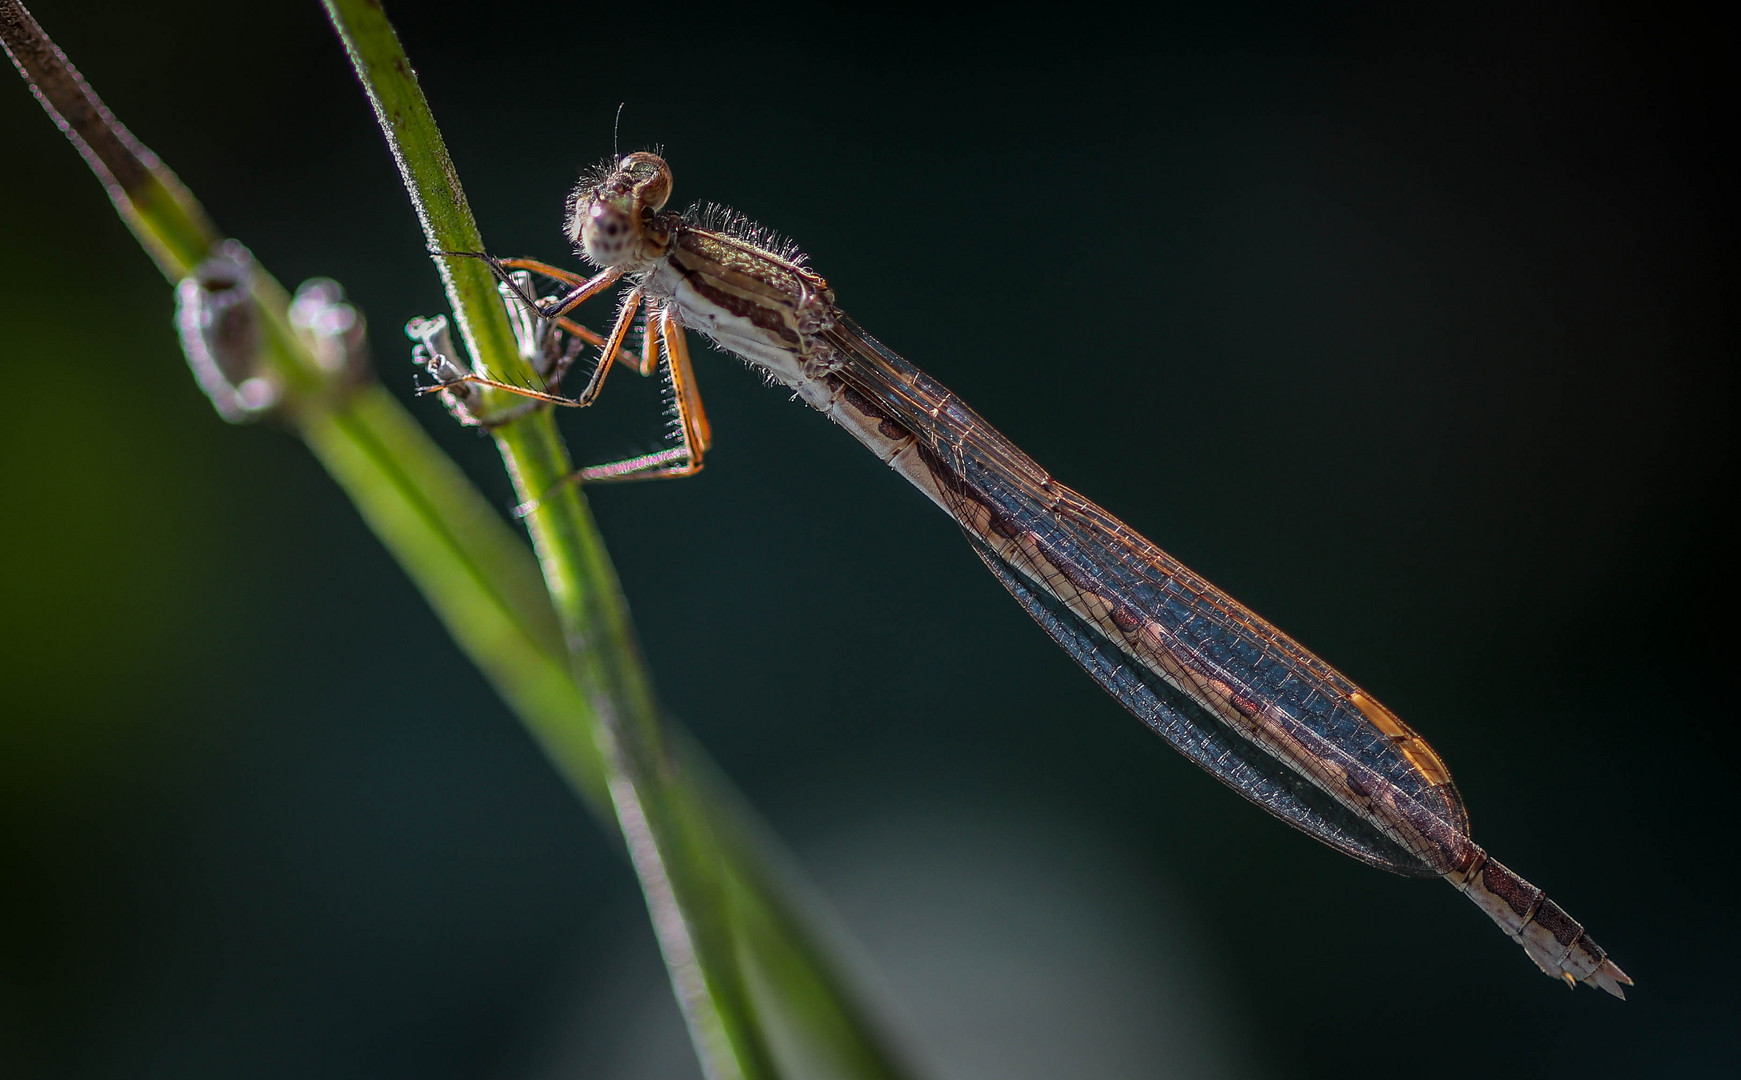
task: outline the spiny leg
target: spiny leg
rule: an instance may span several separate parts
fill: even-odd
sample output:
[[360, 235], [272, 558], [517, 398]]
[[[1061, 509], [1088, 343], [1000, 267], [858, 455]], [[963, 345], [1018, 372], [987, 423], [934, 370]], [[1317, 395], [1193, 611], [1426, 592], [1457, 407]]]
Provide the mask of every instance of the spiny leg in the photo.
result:
[[672, 383], [687, 444], [693, 448], [692, 459], [699, 468], [703, 453], [712, 446], [711, 427], [699, 391], [687, 344], [685, 329], [675, 314], [667, 310], [662, 321], [664, 350], [671, 370]]
[[[459, 383], [473, 383], [551, 404], [573, 407], [587, 407], [594, 403], [602, 391], [605, 378], [617, 360], [643, 298], [642, 290], [635, 288], [627, 294], [608, 338], [602, 339], [603, 354], [582, 392], [573, 399], [526, 387], [519, 386], [470, 371], [454, 380], [422, 389], [420, 393], [436, 392]], [[493, 266], [498, 265], [497, 260], [490, 260]]]
[[697, 388], [683, 327], [675, 314], [656, 310], [649, 317], [659, 325], [659, 333], [650, 336], [646, 352], [656, 361], [661, 342], [678, 412], [680, 445], [650, 454], [578, 470], [544, 493], [539, 499], [523, 504], [515, 510], [515, 517], [524, 517], [537, 509], [543, 498], [571, 483], [581, 482], [592, 483], [687, 477], [701, 471], [705, 451], [711, 447], [711, 429]]
[[[604, 349], [606, 338], [565, 316], [583, 302], [617, 282], [622, 276], [621, 268], [609, 268], [590, 279], [535, 259], [517, 257], [502, 259], [481, 252], [435, 251], [440, 256], [473, 258], [485, 263], [503, 286], [541, 318], [584, 342]], [[509, 274], [509, 270], [527, 270], [571, 287], [570, 291], [557, 298], [548, 306], [535, 295], [527, 293]], [[567, 404], [566, 399], [490, 380], [483, 376], [474, 376], [466, 380], [558, 404]], [[613, 359], [643, 375], [650, 374], [651, 364], [633, 351], [619, 348]]]
[[[581, 408], [593, 404], [601, 393], [606, 374], [617, 362], [635, 368], [642, 376], [654, 373], [661, 347], [665, 355], [677, 412], [680, 445], [663, 451], [575, 471], [552, 491], [570, 482], [593, 482], [686, 477], [698, 473], [711, 443], [711, 427], [698, 389], [683, 327], [673, 312], [649, 310], [645, 349], [639, 358], [625, 347], [636, 314], [646, 298], [638, 286], [627, 294], [608, 337], [603, 338], [567, 318], [566, 314], [622, 277], [622, 269], [612, 267], [589, 279], [538, 260], [523, 258], [498, 259], [483, 253], [441, 252], [437, 254], [480, 258], [521, 299], [570, 334], [604, 350], [599, 363], [580, 394], [571, 399], [470, 374], [454, 382], [472, 382], [554, 404]], [[570, 286], [570, 291], [548, 306], [527, 295], [508, 277], [508, 270], [526, 270]], [[525, 516], [538, 506], [537, 500], [516, 509], [516, 516]]]
[[[668, 310], [658, 310], [648, 316], [659, 326], [658, 339], [664, 352], [678, 416], [679, 445], [660, 452], [579, 470], [571, 479], [589, 482], [675, 478], [691, 476], [701, 471], [705, 451], [711, 447], [711, 428], [698, 390], [683, 328], [676, 315]], [[651, 334], [647, 351], [652, 351]]]
[[650, 303], [642, 326], [643, 354], [641, 366], [636, 371], [643, 377], [652, 375], [657, 368], [657, 359], [660, 349], [658, 341], [662, 320], [656, 316]]
[[420, 386], [415, 389], [416, 396], [423, 396], [449, 389], [462, 384], [475, 384], [554, 405], [578, 407], [584, 404], [572, 399], [522, 386], [508, 383], [475, 373], [468, 372], [458, 377], [428, 386]]
[[[624, 272], [623, 267], [610, 267], [589, 279], [573, 284], [569, 291], [549, 304], [537, 303], [538, 310], [544, 318], [551, 319], [566, 315], [575, 310], [588, 299], [613, 286], [620, 280]], [[542, 268], [534, 272], [544, 273], [557, 268], [536, 264]], [[554, 280], [565, 281], [573, 275], [565, 275]], [[513, 260], [517, 263], [534, 262], [531, 260]]]
[[[525, 270], [575, 289], [587, 285], [590, 281], [584, 276], [532, 258], [512, 257], [495, 260], [505, 270]], [[616, 353], [615, 362], [644, 376], [651, 374], [656, 361], [625, 346]], [[587, 343], [603, 349], [607, 338], [560, 314], [552, 320], [565, 331]], [[587, 293], [588, 297], [595, 294], [595, 290]]]
[[494, 260], [503, 268], [509, 270], [526, 270], [573, 288], [581, 285], [588, 281], [585, 276], [535, 259], [522, 257], [511, 257]]
[[[617, 283], [624, 272], [620, 267], [608, 268], [590, 279], [539, 260], [520, 257], [500, 258], [477, 252], [443, 252], [435, 254], [479, 259], [488, 265], [498, 280], [541, 317], [556, 323], [566, 330], [591, 344], [603, 346], [603, 339], [594, 332], [564, 317], [587, 300]], [[527, 270], [568, 286], [570, 291], [546, 301], [523, 291], [508, 274], [509, 270]], [[632, 353], [627, 354], [637, 369], [644, 366], [642, 359]]]
[[[580, 280], [579, 276], [538, 261], [524, 258], [500, 259], [482, 252], [448, 251], [434, 251], [434, 255], [477, 259], [489, 266], [493, 274], [522, 300], [534, 308], [543, 318], [552, 319], [568, 314], [593, 296], [615, 284], [624, 274], [623, 267], [609, 267], [589, 279]], [[547, 305], [534, 296], [526, 295], [508, 274], [509, 269], [525, 269], [571, 285], [570, 290]]]
[[632, 328], [636, 314], [642, 303], [644, 294], [638, 286], [627, 293], [612, 329], [603, 346], [603, 353], [588, 382], [576, 399], [576, 403], [583, 407], [594, 403], [602, 391], [605, 378], [615, 362]]

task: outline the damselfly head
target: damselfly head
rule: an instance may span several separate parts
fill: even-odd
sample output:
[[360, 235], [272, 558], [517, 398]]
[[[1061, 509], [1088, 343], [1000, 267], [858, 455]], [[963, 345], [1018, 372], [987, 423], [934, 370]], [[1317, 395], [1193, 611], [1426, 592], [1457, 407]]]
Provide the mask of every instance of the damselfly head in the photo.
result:
[[668, 199], [672, 188], [672, 173], [662, 158], [649, 152], [635, 152], [583, 178], [569, 198], [567, 233], [582, 255], [597, 266], [607, 267], [633, 263], [652, 256], [645, 250], [646, 230]]

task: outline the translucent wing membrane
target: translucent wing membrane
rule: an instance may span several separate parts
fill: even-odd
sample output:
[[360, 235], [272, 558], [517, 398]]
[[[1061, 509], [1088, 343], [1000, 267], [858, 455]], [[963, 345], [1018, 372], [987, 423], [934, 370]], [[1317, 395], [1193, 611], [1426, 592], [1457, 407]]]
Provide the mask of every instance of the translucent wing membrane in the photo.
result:
[[830, 379], [840, 383], [850, 418], [830, 403], [831, 415], [857, 426], [888, 460], [950, 511], [992, 573], [1065, 651], [1125, 707], [1193, 761], [1256, 804], [1341, 852], [1401, 875], [1444, 878], [1477, 905], [1548, 974], [1572, 984], [1583, 982], [1621, 998], [1630, 979], [1565, 911], [1470, 840], [1462, 800], [1439, 756], [1394, 714], [1291, 638], [1163, 552], [1098, 506], [1060, 484], [942, 386], [838, 314], [824, 336], [832, 351]]
[[[878, 402], [917, 436], [945, 500], [987, 565], [1050, 635], [1123, 705], [1198, 764], [1260, 806], [1345, 853], [1402, 874], [1433, 877], [1445, 871], [1443, 845], [1420, 833], [1467, 834], [1467, 816], [1447, 771], [1426, 743], [1357, 687], [1286, 635], [1048, 474], [941, 386], [843, 318], [829, 339], [842, 353], [841, 378]], [[1399, 827], [1385, 818], [1398, 800], [1410, 820]], [[1381, 788], [1388, 802], [1375, 813], [1372, 795]]]
[[1333, 847], [1364, 862], [1408, 876], [1435, 878], [1437, 871], [1299, 775], [1227, 729], [1218, 719], [1143, 665], [1133, 664], [1120, 650], [1046, 590], [1036, 588], [985, 543], [974, 540], [974, 550], [1006, 588], [1070, 657], [1127, 709], [1194, 762], [1257, 805]]

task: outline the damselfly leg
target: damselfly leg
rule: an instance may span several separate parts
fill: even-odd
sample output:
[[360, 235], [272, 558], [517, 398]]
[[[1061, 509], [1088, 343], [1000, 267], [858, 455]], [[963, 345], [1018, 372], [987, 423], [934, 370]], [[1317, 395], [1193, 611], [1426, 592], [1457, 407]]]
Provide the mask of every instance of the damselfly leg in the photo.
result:
[[589, 483], [629, 480], [677, 478], [695, 475], [702, 469], [704, 453], [711, 447], [711, 428], [701, 403], [683, 328], [675, 314], [666, 310], [653, 310], [648, 313], [649, 330], [646, 351], [651, 358], [659, 348], [663, 351], [676, 411], [678, 445], [658, 452], [579, 470], [568, 479]]
[[[479, 254], [475, 256], [484, 260], [524, 303], [540, 312], [541, 316], [572, 335], [603, 350], [608, 339], [568, 318], [566, 314], [610, 284], [614, 284], [618, 277], [611, 277], [601, 285], [599, 281], [606, 278], [608, 271], [590, 279], [538, 260], [527, 258], [497, 259]], [[569, 287], [570, 291], [546, 304], [533, 295], [525, 293], [513, 284], [505, 272], [513, 270], [525, 270]], [[648, 357], [646, 351], [639, 355], [623, 346], [615, 355], [616, 362], [637, 371], [642, 376], [652, 375], [655, 362]]]
[[[711, 447], [711, 429], [697, 385], [683, 327], [674, 310], [649, 304], [641, 287], [632, 288], [625, 296], [609, 334], [602, 337], [567, 319], [567, 314], [620, 279], [623, 273], [613, 267], [589, 279], [537, 260], [521, 258], [500, 259], [480, 253], [441, 252], [446, 255], [480, 258], [525, 305], [551, 324], [601, 347], [601, 358], [582, 390], [573, 398], [508, 383], [470, 372], [459, 379], [548, 403], [568, 407], [588, 407], [597, 401], [609, 371], [619, 363], [646, 377], [658, 369], [659, 354], [663, 352], [675, 410], [678, 445], [662, 451], [579, 469], [563, 482], [594, 482], [690, 477], [700, 471], [706, 450]], [[514, 269], [536, 273], [570, 288], [552, 301], [531, 295], [509, 275]], [[625, 346], [639, 312], [647, 307], [644, 347], [639, 357]], [[536, 503], [520, 508], [523, 515]]]
[[659, 452], [605, 465], [588, 467], [577, 472], [573, 478], [586, 482], [644, 479], [677, 478], [695, 475], [702, 467], [704, 454], [711, 446], [711, 428], [700, 399], [683, 328], [675, 314], [667, 310], [649, 311], [647, 354], [653, 356], [657, 340], [664, 353], [676, 410], [678, 446]]

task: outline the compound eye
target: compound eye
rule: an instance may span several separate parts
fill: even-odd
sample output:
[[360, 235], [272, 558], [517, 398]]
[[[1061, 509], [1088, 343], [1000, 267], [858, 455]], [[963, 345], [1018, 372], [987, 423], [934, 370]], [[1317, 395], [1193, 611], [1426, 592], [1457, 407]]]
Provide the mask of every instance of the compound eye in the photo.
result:
[[669, 167], [662, 158], [652, 153], [639, 152], [623, 157], [619, 170], [629, 175], [635, 195], [643, 206], [656, 211], [664, 206], [670, 195], [672, 187], [672, 176]]

